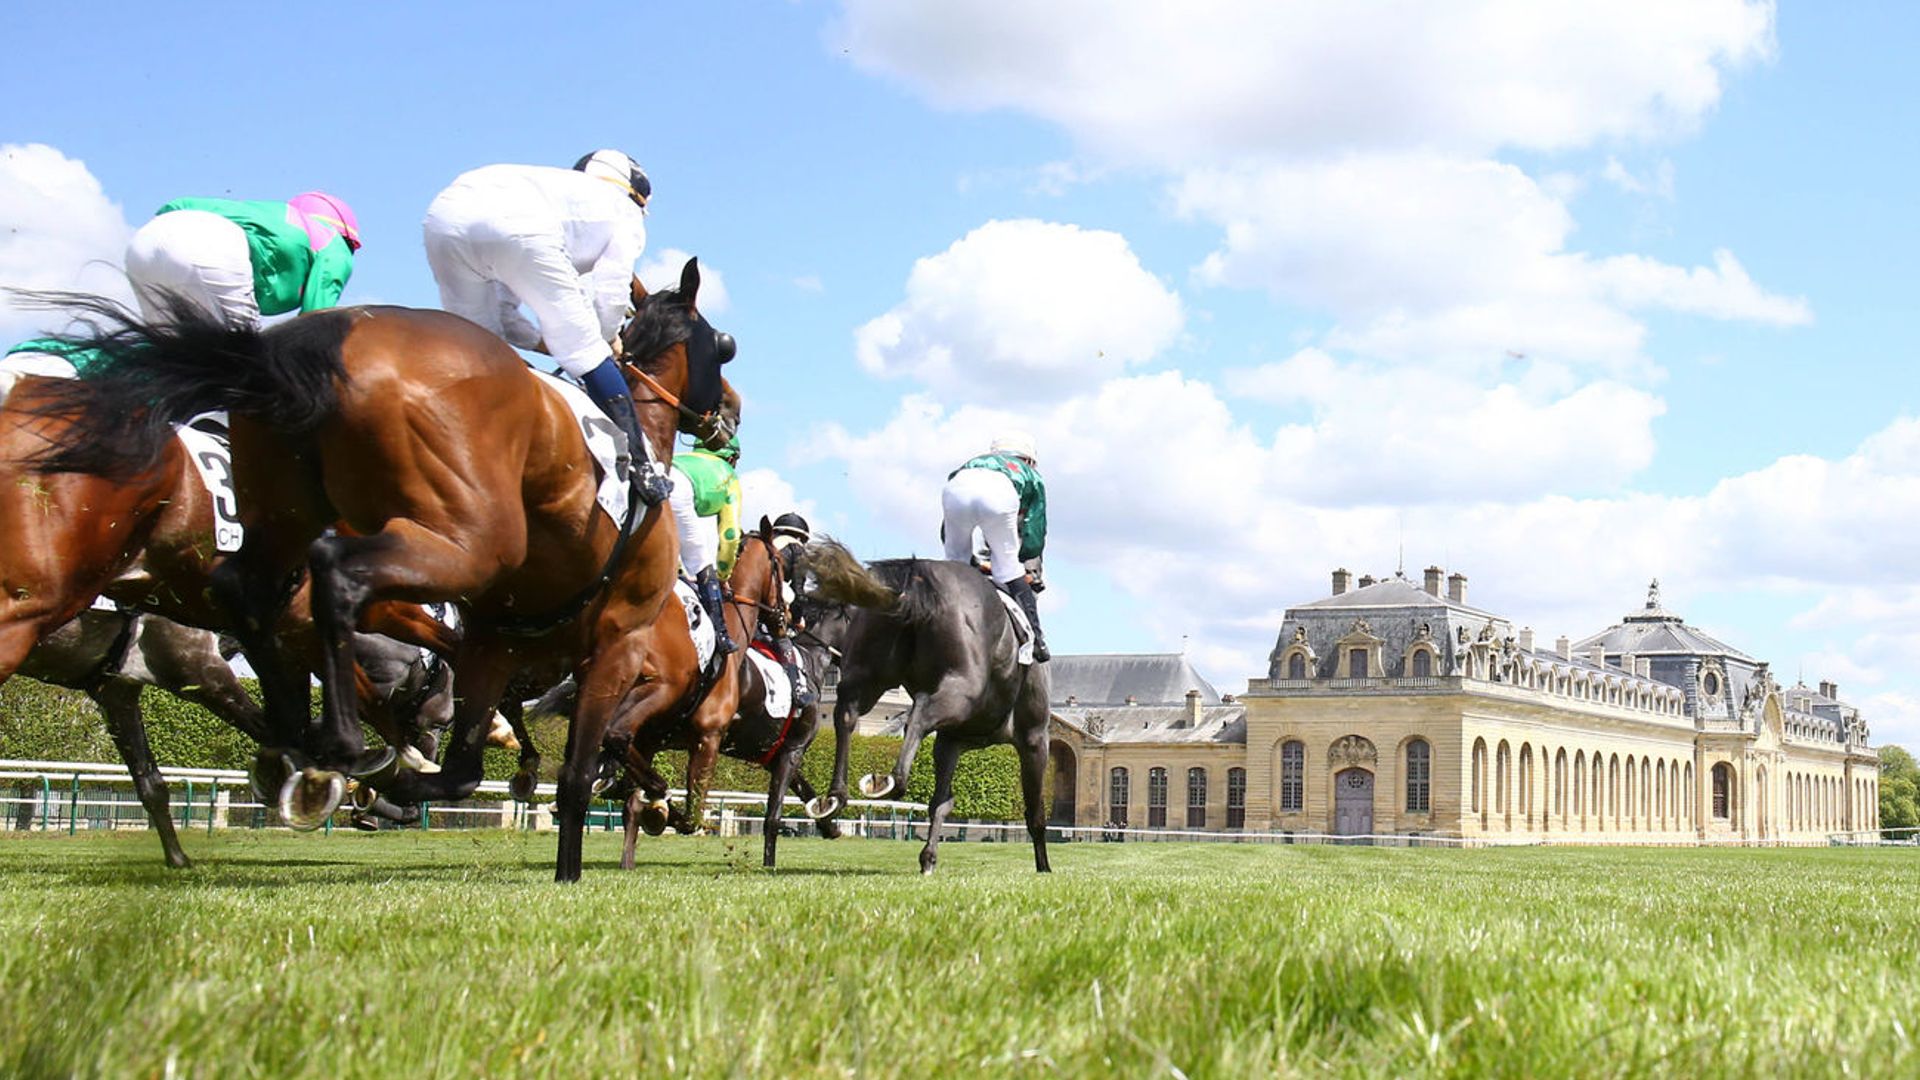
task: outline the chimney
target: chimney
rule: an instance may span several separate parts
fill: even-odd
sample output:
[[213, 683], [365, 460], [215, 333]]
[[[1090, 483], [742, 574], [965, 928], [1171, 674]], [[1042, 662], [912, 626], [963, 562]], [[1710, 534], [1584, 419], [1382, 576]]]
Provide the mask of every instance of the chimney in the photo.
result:
[[1078, 705], [1077, 695], [1069, 694], [1066, 699], [1064, 704], [1070, 707]]
[[1819, 688], [1821, 696], [1838, 701], [1837, 684], [1830, 681], [1822, 680], [1819, 684]]
[[1606, 667], [1606, 651], [1603, 643], [1594, 643], [1590, 648], [1588, 657], [1591, 663], [1602, 668]]
[[1448, 599], [1456, 603], [1466, 604], [1466, 591], [1467, 577], [1463, 574], [1457, 572], [1448, 576]]
[[1522, 627], [1518, 635], [1518, 643], [1521, 650], [1528, 653], [1534, 652], [1534, 630], [1530, 627]]
[[1358, 587], [1365, 588], [1374, 585], [1377, 580], [1371, 575], [1362, 575], [1358, 581]]
[[1138, 704], [1137, 697], [1133, 695], [1128, 695], [1125, 699], [1124, 705], [1133, 706]]
[[1621, 669], [1629, 674], [1633, 674], [1637, 673], [1637, 657], [1631, 652], [1626, 652], [1621, 655], [1620, 665]]
[[1198, 728], [1202, 719], [1202, 693], [1196, 689], [1189, 689], [1186, 693], [1185, 698], [1187, 708], [1186, 727]]
[[1332, 571], [1332, 595], [1338, 596], [1346, 593], [1349, 589], [1352, 576], [1349, 571], [1344, 568], [1339, 568]]
[[1570, 660], [1572, 656], [1570, 639], [1566, 635], [1562, 635], [1556, 639], [1556, 651], [1562, 660]]
[[1424, 591], [1437, 598], [1441, 595], [1441, 589], [1444, 572], [1442, 568], [1435, 566], [1428, 566], [1424, 572]]
[[1651, 659], [1646, 657], [1641, 657], [1636, 659], [1636, 668], [1635, 673], [1642, 679], [1651, 679]]

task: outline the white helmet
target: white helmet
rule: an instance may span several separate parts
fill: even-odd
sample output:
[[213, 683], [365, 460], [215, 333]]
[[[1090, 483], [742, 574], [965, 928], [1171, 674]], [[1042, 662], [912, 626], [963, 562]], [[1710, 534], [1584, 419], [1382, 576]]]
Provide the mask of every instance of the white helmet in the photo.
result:
[[1006, 453], [1022, 457], [1028, 461], [1037, 463], [1034, 438], [1030, 433], [1014, 431], [1004, 433], [994, 439], [990, 447], [989, 453]]
[[644, 209], [651, 197], [651, 183], [643, 170], [626, 154], [617, 150], [603, 149], [589, 153], [578, 160], [572, 168], [585, 174], [615, 183], [627, 190], [632, 200]]

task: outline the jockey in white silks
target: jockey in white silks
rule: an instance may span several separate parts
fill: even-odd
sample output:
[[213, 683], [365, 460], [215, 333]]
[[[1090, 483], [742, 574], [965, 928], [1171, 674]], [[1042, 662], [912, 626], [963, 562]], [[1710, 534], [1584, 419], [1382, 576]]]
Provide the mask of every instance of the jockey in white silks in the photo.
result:
[[[580, 382], [594, 402], [624, 435], [629, 455], [620, 466], [623, 472], [650, 457], [627, 386], [612, 355], [612, 345], [631, 302], [635, 262], [646, 248], [645, 208], [652, 192], [649, 179], [627, 154], [603, 149], [584, 156], [571, 170], [543, 166], [491, 165], [462, 174], [432, 201], [423, 224], [427, 257], [445, 309], [498, 334], [518, 348], [546, 353]], [[663, 470], [648, 464], [631, 473], [647, 506], [667, 499], [669, 482]], [[537, 327], [519, 311], [523, 304], [538, 321]]]

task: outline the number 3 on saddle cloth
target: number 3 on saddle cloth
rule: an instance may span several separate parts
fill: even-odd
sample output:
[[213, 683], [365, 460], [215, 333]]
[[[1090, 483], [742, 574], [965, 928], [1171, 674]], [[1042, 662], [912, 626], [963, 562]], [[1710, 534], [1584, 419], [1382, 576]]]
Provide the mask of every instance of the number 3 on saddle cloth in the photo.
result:
[[[758, 671], [765, 689], [763, 705], [766, 717], [779, 720], [779, 726], [759, 728], [755, 725], [737, 722], [729, 728], [721, 751], [731, 757], [753, 761], [764, 767], [770, 766], [776, 755], [785, 747], [799, 711], [795, 706], [795, 688], [770, 643], [763, 638], [756, 638], [744, 654]], [[796, 673], [796, 677], [804, 681], [805, 673]]]

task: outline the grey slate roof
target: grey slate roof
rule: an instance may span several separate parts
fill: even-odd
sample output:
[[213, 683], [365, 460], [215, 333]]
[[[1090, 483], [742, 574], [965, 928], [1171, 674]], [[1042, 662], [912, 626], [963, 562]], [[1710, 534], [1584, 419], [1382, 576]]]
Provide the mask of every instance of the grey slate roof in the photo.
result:
[[1245, 705], [1203, 706], [1199, 723], [1189, 727], [1190, 713], [1186, 706], [1054, 706], [1052, 714], [1106, 743], [1215, 743], [1244, 744], [1246, 740]]
[[1609, 654], [1630, 653], [1640, 656], [1663, 654], [1679, 654], [1699, 656], [1723, 656], [1751, 663], [1758, 663], [1754, 658], [1685, 623], [1682, 617], [1660, 606], [1657, 580], [1650, 589], [1648, 600], [1644, 608], [1623, 618], [1622, 622], [1584, 639], [1574, 645], [1575, 652], [1583, 652], [1600, 643]]
[[1293, 606], [1294, 610], [1374, 607], [1385, 608], [1427, 607], [1448, 609], [1488, 617], [1492, 613], [1447, 599], [1445, 595], [1435, 596], [1408, 579], [1396, 576], [1384, 579], [1369, 585], [1352, 588], [1344, 593]]
[[1060, 705], [1072, 697], [1077, 705], [1122, 705], [1131, 695], [1139, 705], [1183, 705], [1189, 689], [1198, 689], [1204, 705], [1219, 705], [1220, 697], [1214, 686], [1180, 654], [1083, 654], [1054, 656], [1049, 665], [1052, 704]]

